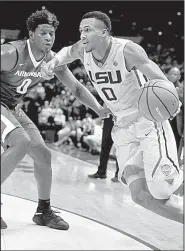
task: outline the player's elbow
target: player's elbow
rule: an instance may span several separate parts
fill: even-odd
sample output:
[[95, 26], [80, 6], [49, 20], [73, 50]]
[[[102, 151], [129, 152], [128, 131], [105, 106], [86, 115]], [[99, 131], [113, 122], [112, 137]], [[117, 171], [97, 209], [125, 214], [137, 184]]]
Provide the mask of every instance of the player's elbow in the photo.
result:
[[159, 79], [168, 81], [167, 77], [165, 75], [157, 64], [153, 61], [149, 59], [148, 63], [148, 67], [147, 67], [151, 73], [152, 71], [153, 73], [150, 79]]

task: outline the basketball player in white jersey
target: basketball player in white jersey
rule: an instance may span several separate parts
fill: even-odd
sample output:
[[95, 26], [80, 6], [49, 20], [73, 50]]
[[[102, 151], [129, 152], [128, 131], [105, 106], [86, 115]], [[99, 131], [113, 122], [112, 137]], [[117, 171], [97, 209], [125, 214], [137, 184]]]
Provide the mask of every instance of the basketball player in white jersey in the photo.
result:
[[[114, 126], [112, 132], [112, 137], [116, 147], [116, 154], [120, 170], [119, 173], [119, 180], [122, 181], [125, 179], [130, 189], [133, 201], [147, 209], [169, 219], [183, 223], [183, 211], [179, 204], [174, 202], [175, 195], [173, 194], [179, 187], [182, 183], [182, 170], [179, 169], [175, 139], [168, 121], [161, 123], [155, 123], [146, 119], [140, 113], [137, 107], [137, 101], [141, 86], [149, 79], [159, 79], [168, 80], [158, 66], [149, 59], [142, 47], [128, 40], [115, 38], [110, 35], [111, 27], [111, 21], [107, 15], [98, 11], [93, 11], [84, 15], [80, 24], [79, 28], [82, 40], [71, 46], [63, 48], [52, 60], [45, 65], [42, 72], [44, 78], [48, 79], [52, 77], [58, 66], [71, 62], [77, 59], [81, 59], [84, 65], [88, 75], [97, 91], [115, 117]], [[169, 85], [173, 84], [169, 81]]]

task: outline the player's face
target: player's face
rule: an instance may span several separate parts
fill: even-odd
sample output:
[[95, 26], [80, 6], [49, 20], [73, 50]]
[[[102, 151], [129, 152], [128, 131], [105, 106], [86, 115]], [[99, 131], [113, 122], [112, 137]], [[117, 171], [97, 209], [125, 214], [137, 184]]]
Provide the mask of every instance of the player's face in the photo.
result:
[[39, 24], [35, 31], [31, 33], [32, 38], [37, 48], [46, 53], [50, 51], [54, 43], [55, 39], [55, 30], [53, 26], [48, 24], [41, 24], [40, 26]]
[[105, 30], [106, 30], [104, 25], [101, 21], [94, 18], [86, 18], [88, 19], [83, 19], [80, 24], [79, 30], [81, 35], [80, 36], [82, 42], [86, 51], [86, 52], [90, 52], [94, 50], [98, 47], [104, 36]]

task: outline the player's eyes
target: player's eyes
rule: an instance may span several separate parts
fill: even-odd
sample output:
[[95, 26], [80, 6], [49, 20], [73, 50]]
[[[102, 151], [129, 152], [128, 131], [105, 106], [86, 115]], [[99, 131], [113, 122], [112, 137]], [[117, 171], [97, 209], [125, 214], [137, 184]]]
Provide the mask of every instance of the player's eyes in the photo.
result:
[[[46, 32], [41, 32], [43, 33], [39, 33], [43, 36], [47, 35], [48, 33]], [[54, 35], [53, 31], [52, 33], [49, 33], [49, 34], [50, 36], [54, 36]]]
[[[84, 32], [86, 32], [86, 33], [91, 31], [91, 29], [90, 28], [86, 28], [85, 27]], [[80, 34], [82, 33], [82, 30], [79, 30]]]

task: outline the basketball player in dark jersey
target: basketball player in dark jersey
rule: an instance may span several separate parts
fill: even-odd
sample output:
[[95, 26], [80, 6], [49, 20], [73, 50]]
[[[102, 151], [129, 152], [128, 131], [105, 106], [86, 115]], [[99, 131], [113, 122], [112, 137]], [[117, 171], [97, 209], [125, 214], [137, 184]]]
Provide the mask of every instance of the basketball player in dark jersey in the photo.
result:
[[[66, 231], [69, 227], [68, 223], [52, 211], [50, 205], [50, 193], [52, 180], [51, 157], [51, 153], [45, 144], [38, 130], [31, 120], [26, 115], [17, 105], [24, 97], [30, 89], [34, 87], [43, 80], [41, 73], [41, 69], [45, 63], [53, 58], [53, 52], [51, 51], [55, 38], [55, 31], [59, 23], [55, 15], [46, 10], [43, 10], [34, 12], [27, 20], [27, 26], [29, 33], [29, 39], [27, 40], [10, 42], [1, 46], [1, 149], [3, 149], [1, 157], [1, 184], [6, 180], [26, 154], [32, 157], [34, 161], [34, 174], [37, 182], [38, 190], [38, 198], [39, 198], [37, 210], [33, 218], [33, 220], [36, 224]], [[80, 84], [73, 76], [66, 66], [62, 66], [57, 76], [64, 84], [68, 86], [73, 94], [82, 102], [90, 107], [102, 118], [107, 116], [109, 109], [103, 109], [87, 89]], [[8, 227], [1, 217], [1, 228]]]

